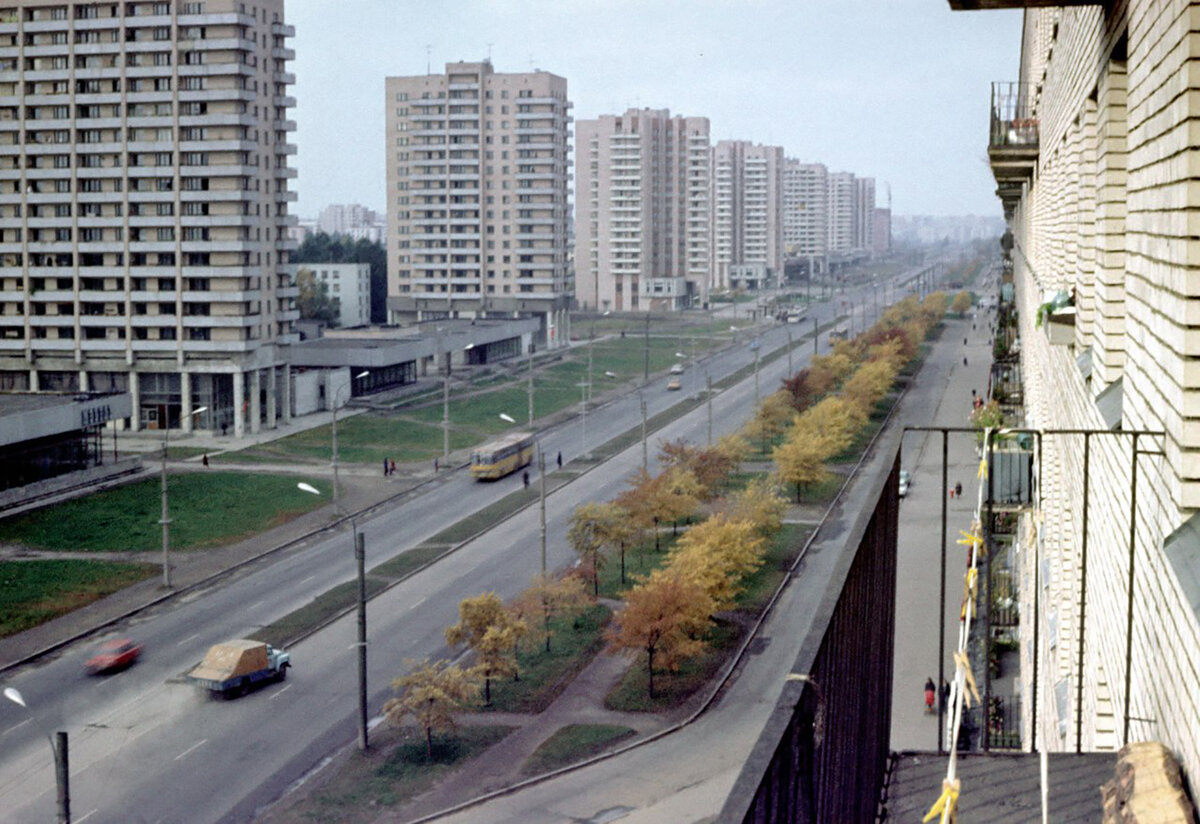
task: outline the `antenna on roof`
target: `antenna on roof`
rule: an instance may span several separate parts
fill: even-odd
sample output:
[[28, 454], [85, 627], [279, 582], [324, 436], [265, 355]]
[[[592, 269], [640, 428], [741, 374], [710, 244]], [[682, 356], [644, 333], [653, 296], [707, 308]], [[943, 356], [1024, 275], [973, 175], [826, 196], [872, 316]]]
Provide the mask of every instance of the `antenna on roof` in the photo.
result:
[[487, 62], [491, 63], [492, 55], [492, 48], [494, 44], [491, 42], [487, 42]]
[[431, 74], [431, 45], [427, 43], [426, 47], [427, 65], [427, 74]]

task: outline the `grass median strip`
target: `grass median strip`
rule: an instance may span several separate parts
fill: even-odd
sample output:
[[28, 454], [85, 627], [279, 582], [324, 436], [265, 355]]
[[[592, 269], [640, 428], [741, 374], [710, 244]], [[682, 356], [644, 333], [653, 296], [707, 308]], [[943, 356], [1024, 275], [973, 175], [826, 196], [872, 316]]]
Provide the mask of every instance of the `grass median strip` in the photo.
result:
[[621, 742], [636, 735], [636, 730], [621, 725], [587, 724], [573, 724], [561, 728], [539, 746], [522, 767], [522, 774], [537, 775], [580, 761], [609, 749]]
[[[324, 624], [340, 613], [352, 607], [357, 601], [357, 580], [351, 580], [338, 585], [318, 596], [302, 607], [252, 633], [249, 637], [280, 647], [285, 647], [296, 639]], [[370, 576], [366, 580], [367, 598], [369, 599], [383, 590], [388, 585], [386, 581]]]
[[157, 574], [159, 567], [151, 564], [62, 559], [0, 562], [0, 637], [11, 635], [53, 619], [100, 599], [112, 593]]

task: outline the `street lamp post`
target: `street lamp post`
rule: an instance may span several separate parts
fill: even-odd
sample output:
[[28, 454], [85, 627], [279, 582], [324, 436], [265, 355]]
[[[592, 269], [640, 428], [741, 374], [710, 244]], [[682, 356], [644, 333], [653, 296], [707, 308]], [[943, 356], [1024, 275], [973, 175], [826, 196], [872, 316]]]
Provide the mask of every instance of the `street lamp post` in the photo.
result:
[[[546, 514], [546, 482], [545, 459], [544, 451], [537, 433], [532, 433], [537, 446], [540, 481], [539, 485], [540, 517], [540, 558], [541, 572], [544, 580], [547, 573], [547, 537]], [[500, 413], [499, 417], [506, 422], [515, 424], [515, 419], [505, 413]]]
[[[364, 752], [369, 746], [368, 732], [367, 643], [366, 588], [365, 577], [365, 536], [358, 531], [354, 516], [350, 516], [354, 546], [354, 553], [357, 571], [357, 643], [353, 646], [357, 647], [358, 692], [357, 696], [358, 714], [357, 737], [358, 748]], [[320, 495], [320, 491], [308, 483], [301, 482], [296, 485], [300, 490], [313, 495]]]
[[[340, 507], [339, 460], [337, 429], [337, 419], [338, 399], [341, 391], [350, 387], [352, 395], [352, 382], [335, 389], [332, 400], [331, 445], [331, 454], [333, 474], [333, 501], [336, 509]], [[360, 380], [368, 375], [370, 371], [364, 371], [354, 376], [353, 380]]]
[[[53, 754], [55, 765], [57, 821], [60, 824], [71, 824], [70, 805], [68, 743], [68, 733], [64, 731], [56, 731], [53, 736], [47, 735]], [[28, 707], [22, 695], [15, 687], [4, 688], [3, 695], [10, 701], [24, 708]]]
[[[169, 527], [170, 521], [169, 512], [167, 476], [167, 460], [169, 437], [169, 418], [165, 423], [162, 451], [161, 470], [161, 499], [162, 557], [163, 583], [165, 588], [172, 588], [169, 561]], [[208, 406], [203, 406], [188, 413], [189, 418], [207, 410]]]

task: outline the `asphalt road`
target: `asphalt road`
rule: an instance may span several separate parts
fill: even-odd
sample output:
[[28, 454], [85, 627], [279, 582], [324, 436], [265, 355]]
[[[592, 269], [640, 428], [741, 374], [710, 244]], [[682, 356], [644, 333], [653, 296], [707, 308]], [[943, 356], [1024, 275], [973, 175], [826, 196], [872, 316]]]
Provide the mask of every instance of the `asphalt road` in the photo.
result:
[[[286, 683], [267, 687], [237, 701], [211, 700], [180, 679], [213, 642], [250, 633], [354, 574], [349, 532], [321, 538], [207, 590], [193, 593], [150, 611], [122, 630], [147, 644], [145, 659], [127, 672], [105, 679], [87, 679], [81, 670], [88, 651], [73, 649], [7, 680], [24, 694], [29, 710], [0, 701], [0, 822], [47, 821], [54, 808], [54, 776], [46, 734], [61, 728], [70, 732], [72, 815], [75, 822], [206, 822], [247, 820], [332, 751], [354, 737], [354, 617], [339, 621], [291, 649], [294, 665]], [[389, 694], [389, 681], [404, 671], [404, 660], [444, 654], [443, 629], [455, 620], [460, 598], [491, 589], [508, 598], [524, 588], [537, 568], [539, 549], [538, 507], [530, 507], [432, 567], [372, 600], [369, 610], [371, 708], [376, 711]], [[416, 545], [454, 521], [497, 500], [521, 483], [519, 475], [493, 484], [478, 484], [461, 472], [363, 523], [369, 567]], [[549, 564], [559, 568], [575, 560], [565, 540], [567, 518], [580, 500], [613, 498], [642, 460], [638, 444], [547, 498]], [[664, 380], [651, 382], [644, 391], [651, 416], [693, 390], [688, 381], [708, 372], [715, 379], [754, 360], [748, 346], [738, 346], [689, 369], [682, 393], [666, 392]], [[587, 442], [593, 446], [629, 429], [641, 420], [637, 395], [627, 395], [587, 415]], [[750, 377], [713, 398], [713, 437], [736, 430], [754, 404], [754, 378]], [[542, 434], [544, 452], [571, 460], [583, 446], [582, 424], [577, 420]], [[654, 435], [654, 439], [706, 440], [707, 414], [704, 405]], [[761, 369], [760, 393], [772, 391], [786, 370], [786, 357]], [[759, 335], [765, 352], [785, 344], [788, 328], [777, 324]], [[813, 347], [798, 344], [794, 364], [798, 369]], [[823, 323], [835, 309], [827, 303], [812, 310]]]

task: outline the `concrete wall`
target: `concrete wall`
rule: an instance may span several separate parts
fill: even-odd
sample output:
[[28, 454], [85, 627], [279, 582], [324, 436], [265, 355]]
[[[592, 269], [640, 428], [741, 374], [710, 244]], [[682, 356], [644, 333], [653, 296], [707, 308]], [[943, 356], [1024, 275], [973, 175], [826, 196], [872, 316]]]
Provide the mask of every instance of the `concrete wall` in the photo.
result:
[[291, 375], [292, 382], [292, 414], [296, 416], [306, 415], [319, 411], [324, 408], [320, 390], [323, 380], [324, 370], [311, 370], [307, 371], [293, 371]]

